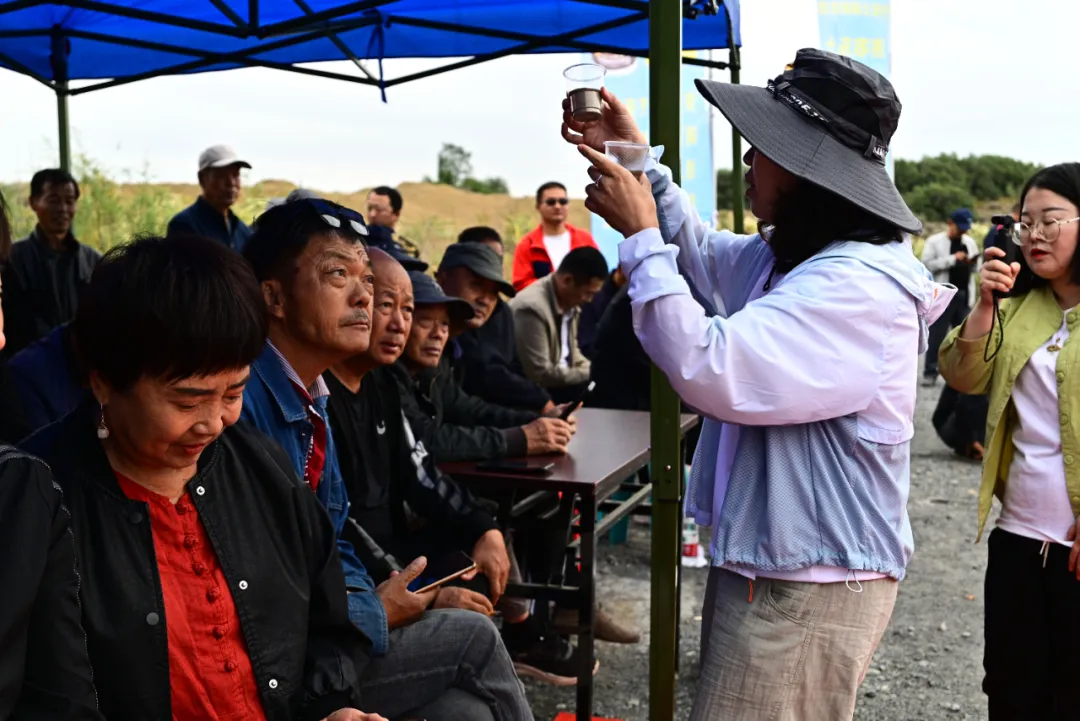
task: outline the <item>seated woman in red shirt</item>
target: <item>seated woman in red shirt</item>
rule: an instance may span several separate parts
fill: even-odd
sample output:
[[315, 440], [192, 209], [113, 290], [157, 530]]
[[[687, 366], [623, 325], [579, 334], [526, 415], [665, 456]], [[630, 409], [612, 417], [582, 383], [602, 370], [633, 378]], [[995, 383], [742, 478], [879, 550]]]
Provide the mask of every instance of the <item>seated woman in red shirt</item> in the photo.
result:
[[97, 268], [82, 300], [73, 328], [76, 346], [94, 396], [62, 420], [38, 433], [23, 445], [50, 463], [71, 513], [87, 644], [102, 713], [111, 720], [171, 719], [175, 721], [306, 720], [355, 721], [380, 718], [357, 711], [356, 676], [367, 659], [368, 640], [348, 620], [344, 579], [330, 520], [314, 495], [300, 482], [280, 448], [256, 430], [237, 424], [249, 365], [263, 348], [267, 322], [260, 288], [243, 258], [210, 239], [144, 238], [110, 251]]

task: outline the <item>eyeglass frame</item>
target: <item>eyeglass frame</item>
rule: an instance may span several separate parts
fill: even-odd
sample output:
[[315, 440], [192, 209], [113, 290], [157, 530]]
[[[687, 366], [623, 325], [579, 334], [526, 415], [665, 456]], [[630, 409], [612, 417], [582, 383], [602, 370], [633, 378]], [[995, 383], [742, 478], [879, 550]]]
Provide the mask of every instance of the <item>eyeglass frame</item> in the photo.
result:
[[550, 207], [553, 207], [557, 204], [563, 206], [567, 206], [570, 202], [569, 198], [562, 197], [560, 198], [547, 198], [544, 200], [544, 204]]
[[[1013, 241], [1018, 245], [1023, 245], [1022, 228], [1028, 228], [1027, 233], [1029, 238], [1040, 226], [1044, 229], [1040, 233], [1042, 240], [1048, 243], [1055, 243], [1060, 236], [1061, 232], [1061, 227], [1075, 222], [1080, 221], [1080, 216], [1074, 218], [1066, 220], [1058, 219], [1050, 219], [1047, 221], [1040, 220], [1036, 221], [1031, 225], [1019, 221], [1013, 225], [1011, 236]], [[1045, 230], [1051, 222], [1056, 225], [1057, 229], [1052, 240], [1046, 236]]]

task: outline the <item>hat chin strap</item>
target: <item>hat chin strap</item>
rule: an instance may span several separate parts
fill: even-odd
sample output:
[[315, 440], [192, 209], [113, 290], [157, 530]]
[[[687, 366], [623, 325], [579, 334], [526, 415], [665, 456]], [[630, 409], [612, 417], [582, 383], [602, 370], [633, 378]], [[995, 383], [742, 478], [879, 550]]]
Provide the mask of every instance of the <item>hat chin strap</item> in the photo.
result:
[[788, 106], [814, 121], [823, 125], [827, 132], [847, 147], [861, 151], [864, 157], [885, 167], [889, 147], [884, 141], [825, 108], [819, 108], [797, 92], [789, 81], [776, 79], [767, 83], [766, 90], [772, 94], [775, 99], [785, 102]]

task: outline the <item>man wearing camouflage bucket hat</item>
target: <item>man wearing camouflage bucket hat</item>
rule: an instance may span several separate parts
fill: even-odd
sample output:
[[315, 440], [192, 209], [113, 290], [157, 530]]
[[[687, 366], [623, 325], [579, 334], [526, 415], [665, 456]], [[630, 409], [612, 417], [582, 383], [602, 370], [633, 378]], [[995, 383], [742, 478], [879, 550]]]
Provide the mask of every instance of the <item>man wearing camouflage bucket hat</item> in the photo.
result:
[[860, 62], [809, 48], [763, 89], [697, 80], [697, 88], [749, 142], [747, 196], [764, 234], [745, 235], [706, 229], [655, 150], [641, 180], [603, 156], [604, 141], [646, 142], [623, 104], [605, 89], [603, 117], [592, 124], [577, 123], [564, 111], [563, 135], [592, 162], [586, 206], [626, 236], [619, 249], [641, 344], [686, 402], [706, 415], [687, 496], [687, 514], [712, 530], [712, 565], [703, 612], [702, 671], [691, 720], [852, 719], [857, 691], [887, 624], [914, 545], [907, 511], [918, 358], [927, 346], [927, 326], [942, 312], [956, 289], [935, 283], [913, 254], [903, 235], [921, 229], [887, 174], [884, 160], [902, 108], [889, 81]]

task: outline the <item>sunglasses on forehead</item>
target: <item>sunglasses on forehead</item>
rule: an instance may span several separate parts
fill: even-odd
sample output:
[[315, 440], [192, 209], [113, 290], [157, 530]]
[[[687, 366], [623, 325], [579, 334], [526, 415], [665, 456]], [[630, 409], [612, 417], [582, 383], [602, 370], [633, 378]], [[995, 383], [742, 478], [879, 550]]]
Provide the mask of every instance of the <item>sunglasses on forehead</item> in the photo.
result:
[[284, 207], [291, 209], [294, 214], [305, 208], [310, 208], [316, 211], [324, 222], [331, 228], [340, 229], [345, 226], [349, 227], [358, 235], [366, 238], [369, 234], [363, 216], [355, 211], [328, 200], [317, 198], [307, 198], [296, 200], [286, 203]]
[[562, 197], [564, 198], [548, 198], [544, 201], [546, 205], [552, 207], [556, 205], [556, 204], [564, 206], [568, 205], [569, 201], [568, 198]]

